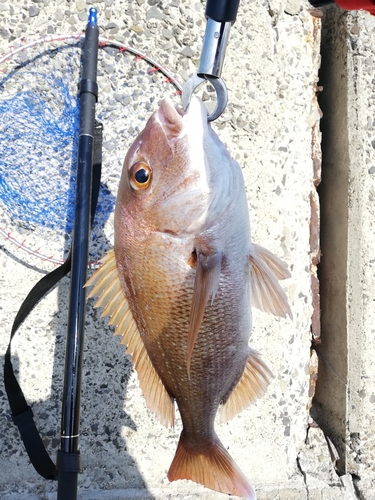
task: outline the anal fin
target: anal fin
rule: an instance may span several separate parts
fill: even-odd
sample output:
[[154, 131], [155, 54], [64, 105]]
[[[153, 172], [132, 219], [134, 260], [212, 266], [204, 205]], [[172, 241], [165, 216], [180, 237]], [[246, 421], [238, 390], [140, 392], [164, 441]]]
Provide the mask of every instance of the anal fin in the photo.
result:
[[102, 266], [94, 273], [85, 286], [94, 286], [88, 297], [100, 296], [94, 307], [104, 307], [103, 315], [111, 316], [109, 324], [116, 326], [115, 335], [122, 335], [121, 343], [127, 345], [127, 354], [131, 355], [138, 377], [141, 389], [145, 398], [147, 407], [157, 415], [163, 425], [174, 427], [174, 401], [166, 390], [151, 361], [145, 347], [119, 279], [117, 271], [114, 251], [112, 248], [102, 260]]
[[257, 352], [251, 349], [246, 361], [245, 367], [242, 375], [238, 383], [230, 393], [224, 400], [219, 413], [220, 422], [224, 423], [232, 418], [265, 393], [269, 384], [269, 378], [274, 376], [262, 360]]

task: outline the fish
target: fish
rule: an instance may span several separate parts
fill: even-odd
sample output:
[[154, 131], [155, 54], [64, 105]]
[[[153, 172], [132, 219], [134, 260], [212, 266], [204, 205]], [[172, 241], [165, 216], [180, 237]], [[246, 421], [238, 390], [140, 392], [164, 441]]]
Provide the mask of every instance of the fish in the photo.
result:
[[215, 432], [214, 423], [217, 413], [223, 422], [229, 420], [266, 392], [272, 374], [256, 350], [248, 346], [252, 324], [251, 305], [281, 317], [292, 316], [287, 297], [279, 282], [290, 277], [287, 265], [272, 253], [251, 241], [249, 214], [242, 170], [208, 122], [206, 109], [199, 97], [193, 97], [186, 113], [175, 106], [170, 99], [164, 98], [126, 154], [116, 200], [114, 220], [114, 247], [102, 258], [102, 265], [88, 281], [87, 286], [93, 286], [88, 297], [99, 296], [95, 306], [103, 308], [103, 315], [110, 316], [109, 324], [116, 327], [115, 334], [121, 335], [134, 364], [147, 407], [168, 427], [174, 427], [176, 403], [180, 413], [183, 428], [168, 474], [169, 481], [189, 479], [213, 490], [253, 500], [257, 498], [254, 488], [229, 454]]

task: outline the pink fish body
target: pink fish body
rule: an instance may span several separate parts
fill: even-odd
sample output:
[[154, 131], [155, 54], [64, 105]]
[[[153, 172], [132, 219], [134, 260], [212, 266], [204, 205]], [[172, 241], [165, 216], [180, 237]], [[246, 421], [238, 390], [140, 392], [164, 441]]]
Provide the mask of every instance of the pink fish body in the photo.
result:
[[256, 498], [255, 491], [221, 443], [214, 430], [215, 417], [220, 407], [222, 420], [228, 420], [265, 392], [271, 373], [259, 356], [248, 344], [252, 325], [251, 304], [280, 316], [291, 315], [285, 294], [277, 281], [289, 277], [285, 264], [268, 251], [251, 242], [247, 202], [242, 172], [208, 122], [206, 109], [198, 98], [193, 98], [186, 114], [179, 112], [168, 99], [163, 100], [129, 150], [126, 156], [115, 209], [115, 246], [105, 259], [103, 266], [88, 284], [97, 284], [91, 294], [101, 295], [97, 305], [105, 307], [104, 314], [109, 314], [132, 357], [148, 407], [158, 415], [163, 424], [174, 426], [174, 400], [180, 411], [183, 427], [177, 450], [168, 473], [169, 480], [190, 479], [215, 490], [252, 499]]

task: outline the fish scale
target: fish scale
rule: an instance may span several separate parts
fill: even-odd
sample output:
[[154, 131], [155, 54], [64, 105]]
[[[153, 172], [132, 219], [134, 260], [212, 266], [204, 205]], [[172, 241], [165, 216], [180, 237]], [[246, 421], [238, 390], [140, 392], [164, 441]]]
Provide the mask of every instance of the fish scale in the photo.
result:
[[[223, 353], [226, 343], [228, 351], [232, 352], [233, 346], [239, 343], [238, 327], [232, 328], [241, 317], [236, 308], [249, 308], [249, 301], [236, 295], [230, 305], [228, 297], [233, 287], [233, 278], [227, 291], [223, 288], [215, 299], [214, 304], [207, 306], [207, 314], [201, 328], [193, 354], [191, 379], [189, 385], [186, 368], [187, 337], [195, 274], [186, 264], [191, 253], [188, 241], [184, 249], [185, 259], [181, 259], [180, 266], [176, 265], [175, 260], [170, 258], [167, 249], [173, 241], [173, 236], [163, 237], [161, 242], [159, 235], [144, 242], [142, 246], [134, 245], [134, 238], [124, 245], [130, 247], [130, 253], [138, 255], [132, 262], [135, 268], [139, 269], [138, 258], [141, 263], [148, 262], [148, 267], [153, 267], [153, 273], [134, 273], [129, 268], [129, 277], [137, 291], [137, 307], [143, 308], [138, 314], [143, 317], [145, 333], [143, 337], [146, 348], [164, 383], [171, 394], [178, 400], [182, 391], [185, 391], [183, 399], [190, 399], [187, 404], [195, 415], [199, 411], [195, 408], [201, 404], [202, 394], [206, 397], [218, 386], [222, 393], [215, 398], [220, 401], [228, 391], [233, 382], [226, 386], [227, 372], [239, 371], [235, 376], [236, 382], [242, 374], [247, 352], [241, 355], [241, 360], [234, 358], [231, 366], [226, 362], [222, 381], [219, 376], [218, 365], [223, 366], [222, 360], [228, 357]], [[196, 401], [192, 401], [185, 388], [195, 383], [197, 378], [201, 393]], [[248, 333], [250, 329], [250, 321], [248, 325], [243, 325], [244, 333], [241, 347], [237, 351], [242, 354], [247, 345]], [[224, 338], [211, 343], [210, 332], [219, 332]], [[222, 355], [217, 357], [209, 356], [209, 351], [217, 346]], [[218, 316], [223, 318], [226, 314], [224, 326], [218, 322]], [[179, 372], [179, 380], [172, 380], [173, 374]], [[168, 373], [168, 365], [173, 367], [172, 373]], [[157, 299], [150, 303], [150, 298], [156, 295]], [[173, 269], [173, 273], [166, 273], [165, 269]], [[202, 379], [208, 388], [203, 388]], [[164, 332], [171, 332], [166, 338]], [[178, 243], [178, 247], [180, 252], [182, 245]], [[223, 283], [229, 284], [224, 278]], [[184, 366], [185, 370], [177, 369]]]

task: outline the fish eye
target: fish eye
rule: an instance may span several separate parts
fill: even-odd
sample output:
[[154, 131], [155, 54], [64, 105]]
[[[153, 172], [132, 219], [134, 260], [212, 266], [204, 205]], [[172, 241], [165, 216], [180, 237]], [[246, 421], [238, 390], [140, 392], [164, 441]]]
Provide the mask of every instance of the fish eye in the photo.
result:
[[144, 161], [140, 161], [131, 166], [129, 173], [129, 178], [131, 186], [135, 190], [144, 190], [148, 188], [151, 182], [152, 174], [152, 170], [150, 166]]

